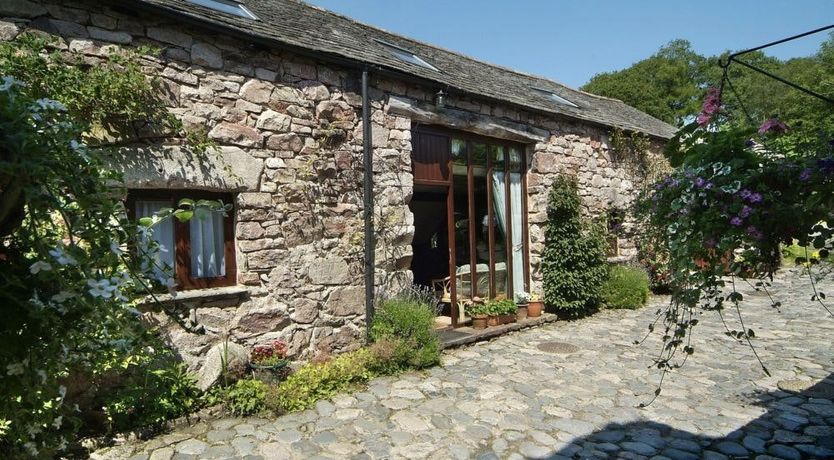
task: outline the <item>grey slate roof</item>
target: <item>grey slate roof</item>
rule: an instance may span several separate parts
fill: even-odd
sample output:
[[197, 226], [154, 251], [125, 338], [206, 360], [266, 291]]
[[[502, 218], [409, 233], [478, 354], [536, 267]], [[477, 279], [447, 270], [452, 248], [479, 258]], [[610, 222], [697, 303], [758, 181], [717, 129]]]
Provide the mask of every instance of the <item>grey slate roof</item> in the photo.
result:
[[[540, 111], [633, 131], [638, 131], [661, 138], [669, 138], [675, 133], [674, 127], [618, 100], [601, 97], [575, 90], [553, 81], [482, 62], [462, 55], [388, 32], [295, 0], [245, 0], [241, 2], [260, 19], [252, 20], [223, 13], [182, 0], [130, 0], [136, 3], [187, 16], [195, 20], [275, 43], [369, 64], [435, 82], [441, 87], [446, 87]], [[437, 68], [439, 72], [400, 60], [376, 40], [387, 42], [409, 50]], [[561, 104], [531, 87], [545, 89], [574, 103], [577, 107]]]

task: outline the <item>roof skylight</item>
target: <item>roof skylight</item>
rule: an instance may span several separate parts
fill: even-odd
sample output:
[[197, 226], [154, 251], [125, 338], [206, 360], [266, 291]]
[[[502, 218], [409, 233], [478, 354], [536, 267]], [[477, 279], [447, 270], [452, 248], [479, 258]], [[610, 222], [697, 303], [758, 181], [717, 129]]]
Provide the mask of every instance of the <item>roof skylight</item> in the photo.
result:
[[399, 59], [403, 61], [439, 72], [439, 69], [432, 65], [410, 51], [399, 46], [377, 39], [373, 40], [383, 46], [392, 54]]
[[235, 0], [187, 0], [188, 2], [222, 12], [249, 19], [258, 20], [257, 16], [252, 13], [248, 8], [239, 1]]
[[570, 101], [554, 93], [553, 91], [536, 87], [532, 87], [530, 88], [548, 97], [552, 100], [558, 103], [576, 108], [578, 108], [578, 106]]

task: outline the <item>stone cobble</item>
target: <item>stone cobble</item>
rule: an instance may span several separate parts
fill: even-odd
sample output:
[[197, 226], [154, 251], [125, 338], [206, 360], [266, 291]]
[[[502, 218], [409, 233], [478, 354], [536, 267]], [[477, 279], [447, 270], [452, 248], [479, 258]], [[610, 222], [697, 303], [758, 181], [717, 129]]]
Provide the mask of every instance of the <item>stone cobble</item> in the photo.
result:
[[[641, 345], [634, 345], [664, 302], [658, 297], [651, 306], [637, 311], [605, 311], [580, 321], [560, 322], [445, 353], [442, 368], [373, 380], [363, 391], [318, 403], [313, 409], [269, 420], [261, 418], [230, 418], [205, 422], [168, 433], [146, 442], [115, 447], [94, 453], [93, 458], [172, 459], [221, 458], [278, 459], [346, 458], [369, 459], [398, 458], [468, 459], [575, 458], [667, 458], [676, 460], [704, 458], [834, 458], [834, 404], [831, 399], [834, 321], [820, 305], [810, 302], [810, 284], [794, 273], [779, 273], [771, 293], [783, 302], [780, 312], [772, 308], [766, 294], [747, 289], [742, 310], [746, 326], [756, 331], [755, 346], [772, 376], [765, 375], [749, 348], [725, 336], [723, 323], [712, 313], [703, 313], [693, 341], [696, 352], [683, 367], [665, 378], [659, 398], [644, 408], [639, 405], [651, 401], [661, 374], [650, 366], [660, 346], [660, 338], [652, 336]], [[580, 348], [575, 353], [551, 354], [536, 349], [544, 341], [567, 342]], [[788, 382], [816, 386], [804, 391], [783, 391]], [[730, 315], [724, 315], [730, 328], [738, 327]], [[834, 278], [821, 283], [832, 292]]]

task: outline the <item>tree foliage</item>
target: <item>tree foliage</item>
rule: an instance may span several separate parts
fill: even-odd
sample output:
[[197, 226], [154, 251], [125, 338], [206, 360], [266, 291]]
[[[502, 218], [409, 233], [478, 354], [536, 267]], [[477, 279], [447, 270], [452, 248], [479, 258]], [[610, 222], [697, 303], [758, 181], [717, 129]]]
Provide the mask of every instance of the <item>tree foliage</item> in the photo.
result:
[[[723, 73], [718, 61], [728, 53], [718, 56], [704, 56], [695, 52], [686, 40], [675, 40], [660, 48], [657, 53], [622, 70], [595, 75], [582, 89], [595, 94], [619, 99], [630, 105], [671, 124], [682, 126], [693, 120], [709, 87], [718, 87]], [[769, 118], [777, 117], [790, 127], [793, 135], [807, 139], [815, 136], [834, 122], [834, 113], [828, 104], [793, 89], [773, 79], [737, 64], [731, 64], [727, 73], [732, 87], [725, 90], [724, 109], [728, 116], [724, 121], [737, 126], [756, 127]], [[819, 51], [814, 56], [781, 60], [767, 56], [760, 51], [743, 55], [739, 59], [830, 97], [834, 97], [834, 35], [821, 44]]]

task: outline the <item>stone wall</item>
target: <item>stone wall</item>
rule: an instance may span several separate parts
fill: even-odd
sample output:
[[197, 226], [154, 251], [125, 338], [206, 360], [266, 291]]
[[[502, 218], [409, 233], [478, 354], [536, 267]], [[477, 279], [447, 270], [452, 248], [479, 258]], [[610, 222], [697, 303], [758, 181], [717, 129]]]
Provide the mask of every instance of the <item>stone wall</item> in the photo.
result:
[[[0, 40], [10, 40], [25, 29], [36, 29], [61, 38], [59, 49], [81, 55], [92, 65], [118, 48], [148, 45], [161, 49], [159, 56], [143, 58], [148, 75], [159, 78], [172, 111], [192, 130], [205, 130], [219, 148], [207, 157], [193, 157], [175, 141], [165, 145], [144, 143], [122, 151], [112, 163], [123, 171], [130, 187], [218, 190], [236, 193], [235, 208], [238, 287], [189, 293], [176, 307], [189, 327], [185, 329], [163, 314], [152, 315], [169, 330], [171, 340], [191, 367], [198, 367], [202, 354], [224, 337], [249, 345], [276, 338], [286, 339], [292, 354], [307, 359], [319, 351], [344, 351], [361, 345], [364, 325], [361, 95], [358, 72], [280, 51], [253, 47], [243, 41], [183, 25], [166, 18], [118, 11], [87, 0], [0, 0]], [[612, 163], [606, 140], [607, 130], [451, 94], [448, 106], [485, 122], [459, 128], [490, 135], [525, 140], [531, 160], [528, 176], [532, 275], [535, 287], [540, 281], [538, 256], [543, 244], [542, 226], [548, 185], [556, 174], [577, 174], [590, 215], [613, 205], [625, 207], [632, 202], [641, 182], [629, 170]], [[371, 93], [377, 275], [377, 289], [392, 291], [411, 282], [413, 217], [407, 206], [412, 196], [411, 143], [412, 117], [389, 109], [392, 94], [430, 107], [435, 90], [394, 80], [373, 78]], [[633, 246], [624, 240], [625, 255], [633, 255]]]

